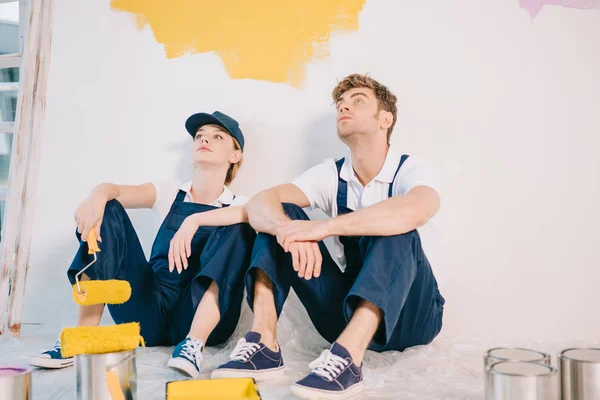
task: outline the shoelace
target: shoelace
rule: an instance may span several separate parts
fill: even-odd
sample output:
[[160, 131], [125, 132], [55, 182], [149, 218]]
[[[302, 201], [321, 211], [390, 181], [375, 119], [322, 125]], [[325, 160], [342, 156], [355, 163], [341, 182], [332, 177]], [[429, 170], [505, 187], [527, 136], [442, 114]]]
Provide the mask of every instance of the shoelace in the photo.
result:
[[60, 355], [61, 351], [61, 345], [60, 340], [57, 340], [55, 343], [54, 347], [50, 350], [47, 352], [58, 352]]
[[329, 350], [324, 350], [321, 354], [319, 358], [310, 363], [309, 366], [312, 370], [312, 373], [324, 378], [329, 381], [333, 381], [344, 369], [349, 363], [347, 360], [341, 357], [334, 354]]
[[182, 347], [180, 354], [189, 360], [193, 362], [198, 366], [203, 358], [201, 353], [202, 349], [202, 341], [198, 339], [194, 338], [195, 339], [190, 339], [186, 340], [186, 341]]
[[260, 345], [256, 343], [248, 342], [244, 338], [240, 338], [236, 346], [233, 350], [230, 355], [230, 360], [234, 361], [238, 361], [247, 362], [251, 356], [255, 353], [260, 349]]

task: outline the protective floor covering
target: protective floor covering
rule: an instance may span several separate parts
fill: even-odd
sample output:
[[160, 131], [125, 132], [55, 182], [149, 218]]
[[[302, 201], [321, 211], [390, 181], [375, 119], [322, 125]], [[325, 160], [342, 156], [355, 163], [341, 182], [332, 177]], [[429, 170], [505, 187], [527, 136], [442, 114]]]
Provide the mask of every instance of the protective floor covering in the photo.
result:
[[[365, 359], [365, 391], [356, 399], [483, 399], [483, 354], [485, 350], [498, 346], [516, 346], [529, 348], [550, 353], [554, 364], [558, 351], [573, 346], [600, 346], [600, 342], [570, 342], [566, 343], [519, 341], [491, 342], [473, 338], [448, 336], [442, 333], [431, 345], [408, 349], [403, 352], [389, 352], [382, 354], [368, 352]], [[282, 347], [286, 369], [285, 378], [276, 382], [260, 383], [259, 389], [263, 399], [283, 399], [294, 398], [289, 392], [289, 386], [308, 372], [308, 363], [317, 357], [328, 344], [320, 338], [310, 323], [305, 312], [299, 310], [297, 299], [286, 305], [278, 327], [279, 342]], [[173, 348], [160, 347], [141, 349], [137, 362], [138, 374], [138, 398], [143, 400], [164, 399], [165, 383], [172, 380], [185, 379], [165, 366]], [[25, 364], [29, 355], [52, 346], [60, 329], [56, 327], [25, 326], [21, 336], [18, 340], [7, 334], [0, 338], [0, 364]], [[75, 399], [75, 372], [73, 367], [61, 370], [35, 370], [33, 376], [33, 399]], [[205, 349], [202, 378], [207, 378], [216, 366], [226, 361], [237, 340], [250, 327], [251, 313], [245, 306], [240, 323], [234, 336], [226, 345]]]

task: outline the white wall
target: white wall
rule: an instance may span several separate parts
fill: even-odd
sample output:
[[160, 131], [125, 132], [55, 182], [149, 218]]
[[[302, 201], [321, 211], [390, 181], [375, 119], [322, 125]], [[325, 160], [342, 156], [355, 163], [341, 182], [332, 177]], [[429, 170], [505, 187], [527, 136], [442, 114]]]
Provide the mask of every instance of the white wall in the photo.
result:
[[[303, 91], [281, 84], [244, 80], [231, 81], [217, 55], [203, 54], [168, 60], [149, 29], [138, 33], [130, 15], [111, 12], [108, 1], [55, 0], [54, 29], [46, 124], [41, 159], [35, 229], [24, 320], [55, 325], [74, 322], [75, 315], [65, 271], [77, 246], [74, 236], [73, 211], [94, 184], [103, 181], [131, 183], [189, 175], [189, 137], [182, 127], [186, 117], [195, 111], [220, 109], [239, 118], [247, 137], [246, 162], [233, 188], [245, 194], [288, 180], [328, 156], [343, 156], [345, 148], [336, 139], [330, 93], [337, 80], [352, 72], [367, 72], [392, 88], [399, 97], [399, 121], [393, 138], [407, 152], [428, 157], [441, 169], [443, 180], [443, 258], [434, 268], [447, 303], [444, 333], [482, 336], [496, 339], [593, 339], [600, 335], [597, 289], [600, 278], [600, 178], [600, 131], [600, 12], [546, 6], [533, 22], [517, 1], [465, 0], [451, 2], [367, 1], [357, 34], [332, 34], [330, 60], [309, 65]], [[131, 213], [147, 247], [152, 241], [150, 214], [143, 211]]]
[[3, 21], [17, 22], [18, 24], [19, 18], [19, 4], [17, 0], [13, 2], [0, 4], [0, 20]]

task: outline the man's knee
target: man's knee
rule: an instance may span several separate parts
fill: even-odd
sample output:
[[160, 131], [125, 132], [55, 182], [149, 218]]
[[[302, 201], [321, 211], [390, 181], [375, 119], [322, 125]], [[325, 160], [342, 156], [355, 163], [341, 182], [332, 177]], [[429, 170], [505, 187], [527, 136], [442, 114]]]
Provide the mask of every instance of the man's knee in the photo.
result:
[[420, 262], [423, 256], [420, 238], [417, 229], [403, 234], [388, 236], [374, 236], [362, 237], [360, 241], [361, 255], [365, 263], [363, 268], [368, 264], [380, 264], [379, 261], [384, 260], [388, 263], [388, 269], [394, 269], [394, 266], [402, 267], [408, 255], [416, 262]]
[[295, 204], [289, 203], [283, 203], [282, 205], [285, 212], [287, 216], [293, 220], [309, 220], [309, 218], [302, 208]]
[[420, 237], [416, 229], [406, 233], [397, 235], [385, 236], [366, 236], [361, 238], [361, 241], [377, 247], [382, 246], [391, 246], [395, 247], [405, 245], [412, 245], [416, 242], [420, 243]]

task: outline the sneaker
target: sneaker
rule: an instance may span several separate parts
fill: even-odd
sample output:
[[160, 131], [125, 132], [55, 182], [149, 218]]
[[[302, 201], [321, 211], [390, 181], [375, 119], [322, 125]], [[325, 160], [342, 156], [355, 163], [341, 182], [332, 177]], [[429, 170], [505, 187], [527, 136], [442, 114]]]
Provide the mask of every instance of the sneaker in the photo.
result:
[[176, 346], [167, 365], [169, 367], [184, 373], [194, 379], [199, 379], [201, 370], [200, 366], [203, 358], [202, 353], [203, 343], [200, 339], [194, 338], [187, 338]]
[[257, 381], [282, 377], [284, 374], [284, 365], [280, 349], [276, 352], [271, 351], [264, 344], [260, 342], [261, 334], [251, 331], [246, 334], [245, 338], [241, 338], [232, 352], [230, 356], [230, 361], [220, 366], [212, 373], [211, 378], [253, 378]]
[[61, 347], [60, 340], [57, 340], [53, 348], [41, 353], [40, 355], [34, 356], [29, 359], [29, 364], [32, 366], [44, 368], [54, 369], [58, 369], [67, 367], [72, 366], [74, 362], [73, 357], [63, 357], [61, 353]]
[[324, 399], [343, 399], [361, 392], [363, 388], [363, 379], [362, 368], [355, 365], [348, 351], [338, 343], [334, 343], [330, 350], [323, 351], [320, 357], [309, 365], [312, 371], [308, 376], [292, 385], [291, 392], [296, 396], [305, 399], [311, 399], [315, 398]]

